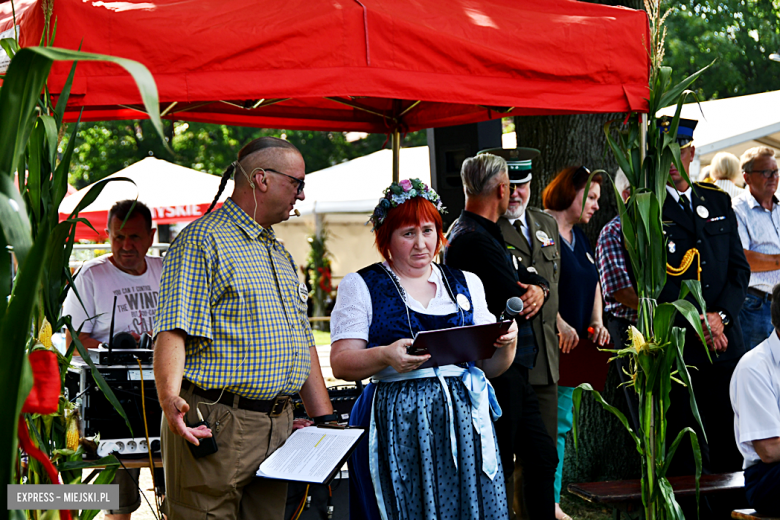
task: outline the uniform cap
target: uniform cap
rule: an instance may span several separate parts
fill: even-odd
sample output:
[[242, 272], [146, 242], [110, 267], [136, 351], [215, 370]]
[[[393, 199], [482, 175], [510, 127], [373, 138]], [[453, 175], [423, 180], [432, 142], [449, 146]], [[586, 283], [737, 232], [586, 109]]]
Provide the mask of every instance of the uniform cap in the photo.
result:
[[[698, 123], [697, 120], [686, 119], [680, 118], [677, 133], [676, 140], [682, 149], [683, 148], [690, 145], [693, 141], [693, 132]], [[657, 120], [657, 125], [661, 133], [668, 133], [672, 120], [673, 119], [665, 115]]]
[[540, 155], [540, 151], [533, 148], [521, 148], [510, 149], [496, 148], [483, 150], [477, 153], [480, 154], [487, 153], [501, 157], [506, 160], [508, 167], [508, 175], [511, 183], [513, 184], [530, 182], [532, 178], [532, 160]]

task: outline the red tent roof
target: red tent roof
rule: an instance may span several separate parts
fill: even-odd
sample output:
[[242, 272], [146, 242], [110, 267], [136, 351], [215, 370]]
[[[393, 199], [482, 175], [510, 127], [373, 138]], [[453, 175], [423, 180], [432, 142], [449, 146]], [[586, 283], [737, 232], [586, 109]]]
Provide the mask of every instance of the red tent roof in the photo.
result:
[[[56, 46], [82, 50], [131, 58], [144, 63], [155, 77], [165, 118], [275, 128], [385, 132], [395, 126], [407, 130], [472, 122], [510, 115], [647, 111], [648, 56], [644, 46], [650, 36], [645, 12], [568, 0], [360, 0], [289, 0], [282, 2], [247, 0], [124, 0], [53, 2], [57, 23]], [[71, 99], [70, 121], [85, 107], [84, 120], [141, 119], [139, 94], [128, 73], [112, 63], [79, 63]], [[23, 46], [38, 45], [44, 23], [40, 1], [16, 0], [16, 10]], [[70, 64], [58, 63], [51, 69], [50, 90], [57, 94], [67, 77]], [[0, 32], [11, 28], [10, 2], [0, 4]]]

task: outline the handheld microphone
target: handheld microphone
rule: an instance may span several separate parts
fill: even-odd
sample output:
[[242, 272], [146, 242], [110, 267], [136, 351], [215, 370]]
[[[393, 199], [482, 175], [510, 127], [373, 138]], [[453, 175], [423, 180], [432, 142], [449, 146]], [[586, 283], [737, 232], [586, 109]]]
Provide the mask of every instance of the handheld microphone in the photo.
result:
[[505, 309], [500, 316], [498, 321], [503, 321], [507, 319], [513, 318], [522, 311], [524, 307], [523, 302], [520, 297], [513, 297], [507, 300]]

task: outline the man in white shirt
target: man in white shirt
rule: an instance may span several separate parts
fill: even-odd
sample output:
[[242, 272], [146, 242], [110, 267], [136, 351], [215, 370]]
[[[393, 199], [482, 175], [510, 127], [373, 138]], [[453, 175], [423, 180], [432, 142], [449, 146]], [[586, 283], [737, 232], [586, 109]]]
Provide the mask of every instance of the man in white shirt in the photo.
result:
[[780, 338], [777, 333], [780, 328], [780, 283], [772, 290], [771, 320], [774, 330], [770, 336], [742, 358], [735, 369], [730, 386], [730, 396], [734, 414], [734, 427], [737, 446], [743, 456], [746, 494], [749, 504], [761, 514], [775, 516], [780, 515], [780, 443]]
[[[75, 329], [80, 330], [79, 339], [86, 348], [97, 348], [99, 344], [109, 341], [112, 314], [116, 305], [114, 333], [129, 332], [137, 341], [142, 333], [152, 333], [157, 305], [162, 267], [162, 258], [145, 255], [153, 242], [155, 231], [152, 227], [151, 211], [144, 205], [132, 199], [116, 203], [109, 211], [107, 233], [110, 240], [111, 253], [85, 263], [75, 278], [73, 288], [68, 294], [63, 306], [63, 315], [70, 315]], [[114, 482], [120, 486], [120, 509], [106, 513], [106, 520], [129, 520], [133, 511], [140, 507], [141, 500], [137, 485], [140, 469], [118, 470]], [[66, 340], [69, 346], [72, 339], [68, 331]]]
[[780, 280], [780, 208], [775, 193], [778, 187], [778, 168], [773, 149], [761, 146], [749, 149], [740, 157], [740, 165], [748, 188], [731, 202], [738, 221], [740, 238], [744, 252], [751, 269], [748, 291], [739, 318], [746, 349], [750, 350], [769, 336], [773, 330], [770, 319], [771, 290]]

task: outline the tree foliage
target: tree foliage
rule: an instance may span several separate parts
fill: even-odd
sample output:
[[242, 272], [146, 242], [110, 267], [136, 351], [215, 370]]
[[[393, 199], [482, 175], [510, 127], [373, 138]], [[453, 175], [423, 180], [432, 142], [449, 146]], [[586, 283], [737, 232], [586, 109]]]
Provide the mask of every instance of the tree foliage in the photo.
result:
[[[316, 131], [263, 129], [176, 121], [164, 121], [165, 135], [174, 153], [168, 152], [148, 121], [142, 120], [128, 120], [107, 122], [83, 123], [78, 130], [75, 150], [70, 172], [70, 183], [80, 188], [118, 171], [146, 157], [153, 156], [196, 170], [220, 174], [228, 164], [234, 160], [242, 146], [252, 139], [262, 136], [274, 136], [286, 138], [301, 150], [306, 160], [308, 172], [316, 171], [350, 159], [374, 152], [382, 148], [388, 138], [382, 134], [370, 134], [365, 138], [350, 142], [344, 132], [320, 132]], [[426, 144], [426, 132], [416, 132], [405, 135], [402, 146], [417, 146]], [[62, 150], [67, 146], [67, 139], [63, 139]]]
[[780, 63], [769, 60], [769, 54], [780, 52], [780, 0], [682, 0], [675, 5], [666, 21], [668, 31], [666, 55], [663, 62], [674, 70], [672, 82], [677, 83], [715, 60], [713, 66], [699, 80], [696, 87], [700, 100], [724, 98], [764, 92], [780, 89]]

